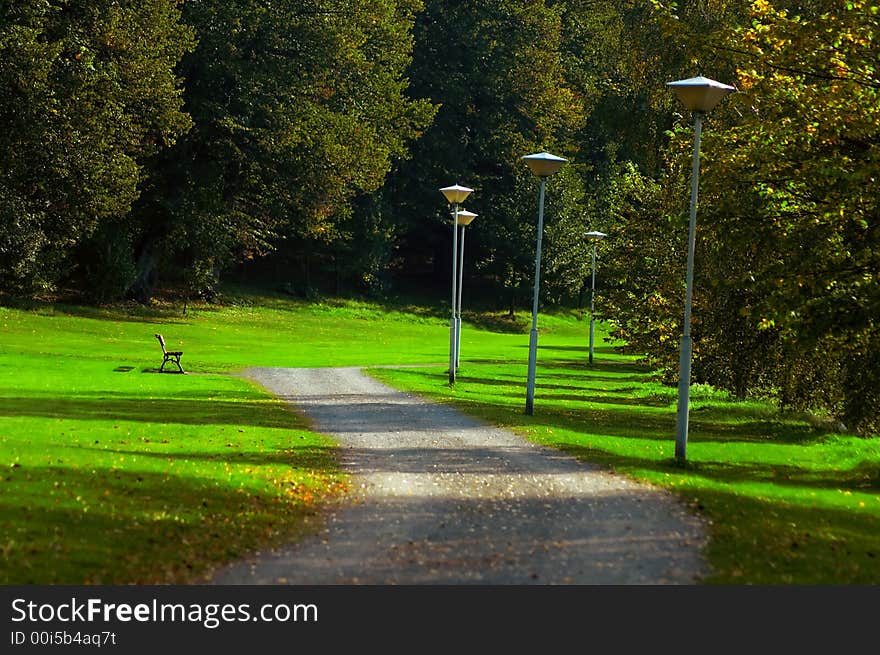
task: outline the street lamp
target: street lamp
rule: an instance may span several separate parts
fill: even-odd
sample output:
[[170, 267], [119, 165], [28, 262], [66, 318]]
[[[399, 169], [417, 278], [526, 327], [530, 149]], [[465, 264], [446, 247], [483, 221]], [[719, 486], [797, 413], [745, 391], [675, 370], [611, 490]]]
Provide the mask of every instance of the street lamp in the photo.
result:
[[457, 242], [459, 205], [472, 193], [473, 189], [457, 185], [446, 187], [440, 189], [449, 204], [453, 204], [453, 241], [452, 264], [452, 278], [450, 330], [449, 369], [449, 383], [454, 385], [456, 370], [456, 349], [457, 339], [456, 310], [457, 246]]
[[596, 269], [596, 247], [598, 242], [604, 239], [607, 235], [604, 233], [596, 231], [586, 233], [587, 239], [592, 242], [592, 282], [591, 287], [590, 310], [589, 347], [589, 363], [593, 364], [594, 348], [594, 303], [595, 291]]
[[459, 365], [460, 361], [461, 321], [462, 287], [463, 283], [464, 261], [465, 233], [465, 229], [478, 215], [463, 209], [458, 212], [456, 220], [461, 229], [461, 241], [459, 251], [459, 263], [458, 284], [457, 305], [456, 328], [456, 338], [455, 361], [456, 369]]
[[688, 431], [688, 421], [692, 350], [692, 343], [690, 331], [695, 241], [696, 214], [698, 190], [700, 143], [703, 116], [710, 111], [730, 92], [735, 91], [734, 87], [701, 76], [668, 83], [684, 106], [693, 112], [695, 133], [692, 169], [686, 282], [686, 291], [684, 324], [680, 347], [679, 378], [675, 459], [680, 462], [685, 462]]
[[535, 274], [533, 294], [532, 323], [530, 334], [528, 373], [526, 405], [526, 415], [532, 415], [534, 403], [537, 346], [537, 321], [540, 275], [541, 248], [543, 225], [543, 213], [546, 178], [556, 173], [567, 160], [546, 152], [542, 152], [521, 157], [529, 167], [532, 173], [540, 179]]

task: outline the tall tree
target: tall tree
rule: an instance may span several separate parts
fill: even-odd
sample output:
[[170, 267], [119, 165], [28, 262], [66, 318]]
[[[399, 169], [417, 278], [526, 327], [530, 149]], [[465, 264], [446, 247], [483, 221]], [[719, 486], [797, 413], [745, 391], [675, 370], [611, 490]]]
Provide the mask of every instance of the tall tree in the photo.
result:
[[139, 277], [133, 292], [141, 299], [149, 295], [158, 265], [173, 258], [190, 271], [205, 273], [199, 281], [204, 286], [219, 269], [237, 259], [253, 257], [274, 247], [280, 237], [286, 239], [283, 249], [302, 253], [346, 236], [339, 226], [350, 213], [353, 197], [380, 187], [394, 160], [407, 156], [407, 145], [430, 120], [434, 110], [428, 102], [405, 98], [408, 81], [403, 74], [411, 55], [413, 13], [420, 7], [416, 0], [323, 0], [267, 2], [257, 0], [233, 3], [207, 0], [185, 4], [184, 17], [199, 36], [199, 46], [180, 68], [187, 81], [186, 106], [196, 123], [192, 132], [156, 164], [157, 176], [140, 210]]
[[[658, 23], [672, 44], [683, 43], [698, 61], [714, 62], [720, 80], [735, 81], [739, 91], [710, 114], [703, 142], [694, 298], [694, 378], [733, 390], [741, 397], [751, 392], [775, 393], [784, 406], [822, 409], [843, 420], [848, 427], [871, 433], [880, 427], [880, 380], [873, 373], [880, 358], [878, 326], [877, 194], [867, 191], [877, 176], [878, 109], [877, 44], [878, 10], [869, 3], [834, 0], [794, 2], [755, 0], [740, 16], [731, 2], [713, 5], [717, 11], [737, 18], [722, 29], [697, 10], [701, 3], [682, 3], [676, 15], [658, 13]], [[624, 194], [624, 213], [616, 227], [626, 233], [612, 257], [619, 258], [617, 284], [605, 308], [614, 310], [620, 333], [674, 377], [683, 290], [685, 203], [692, 134], [690, 116], [682, 115], [669, 140], [658, 188], [647, 196], [656, 200], [651, 211], [627, 209], [633, 194]], [[673, 190], [681, 197], [677, 207], [670, 194]]]
[[0, 283], [5, 289], [30, 290], [52, 286], [73, 267], [71, 251], [104, 224], [123, 220], [137, 195], [143, 175], [143, 160], [172, 142], [190, 126], [188, 115], [181, 111], [180, 85], [173, 68], [194, 43], [189, 29], [180, 24], [178, 4], [175, 0], [144, 0], [132, 3], [109, 0], [8, 0], [0, 3], [0, 115], [5, 128], [0, 135]]
[[[824, 404], [854, 429], [880, 430], [880, 376], [873, 374], [880, 362], [880, 234], [878, 194], [872, 188], [880, 175], [880, 73], [878, 69], [880, 12], [873, 2], [820, 0], [806, 4], [753, 2], [751, 21], [721, 46], [737, 60], [741, 92], [738, 107], [743, 117], [711, 144], [718, 154], [707, 168], [707, 184], [718, 199], [713, 241], [742, 256], [747, 263], [737, 280], [755, 299], [740, 309], [758, 329], [779, 334], [785, 356], [777, 381], [790, 405]], [[796, 381], [805, 378], [813, 380], [812, 391]], [[748, 237], [739, 242], [729, 236], [731, 232]], [[730, 187], [740, 202], [730, 202]]]
[[[414, 147], [412, 160], [396, 168], [386, 200], [393, 205], [401, 241], [410, 257], [432, 262], [439, 281], [450, 266], [452, 232], [449, 210], [438, 188], [458, 182], [476, 189], [466, 206], [480, 215], [468, 231], [468, 260], [474, 262], [485, 278], [492, 279], [515, 300], [531, 284], [534, 256], [537, 186], [519, 157], [545, 148], [576, 161], [577, 145], [573, 137], [583, 120], [583, 105], [566, 82], [562, 58], [562, 8], [551, 3], [524, 0], [456, 3], [428, 0], [415, 25], [416, 47], [410, 73], [413, 94], [440, 103], [435, 121]], [[560, 216], [561, 196], [548, 193], [548, 224]], [[550, 187], [564, 186], [564, 177], [551, 178]], [[574, 201], [576, 194], [569, 194], [563, 201]]]

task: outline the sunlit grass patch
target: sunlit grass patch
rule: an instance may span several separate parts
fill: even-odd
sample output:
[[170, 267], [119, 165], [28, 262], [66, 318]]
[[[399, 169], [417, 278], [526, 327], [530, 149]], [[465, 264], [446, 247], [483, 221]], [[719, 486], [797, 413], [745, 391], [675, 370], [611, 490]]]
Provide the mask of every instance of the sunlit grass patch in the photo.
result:
[[287, 542], [321, 526], [317, 521], [319, 505], [345, 492], [345, 478], [338, 469], [330, 439], [310, 431], [301, 418], [245, 379], [219, 375], [160, 375], [133, 370], [117, 372], [100, 360], [30, 356], [22, 369], [20, 358], [0, 357], [0, 575], [1, 584], [158, 583], [193, 581], [216, 566], [257, 548]]

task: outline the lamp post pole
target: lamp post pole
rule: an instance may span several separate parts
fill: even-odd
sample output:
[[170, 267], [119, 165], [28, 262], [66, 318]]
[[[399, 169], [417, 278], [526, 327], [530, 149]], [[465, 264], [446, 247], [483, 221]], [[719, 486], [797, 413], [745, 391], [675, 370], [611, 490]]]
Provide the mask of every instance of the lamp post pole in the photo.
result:
[[458, 283], [457, 314], [456, 320], [457, 324], [456, 359], [456, 368], [460, 365], [461, 324], [461, 311], [462, 299], [463, 279], [464, 263], [465, 227], [463, 224], [460, 229], [461, 233], [461, 240], [459, 256], [459, 274]]
[[529, 415], [533, 415], [535, 390], [537, 343], [538, 339], [537, 328], [537, 322], [539, 295], [544, 203], [546, 178], [558, 171], [567, 160], [545, 152], [522, 157], [529, 167], [532, 173], [540, 178], [535, 270], [532, 311], [532, 321], [530, 333], [526, 404], [525, 413]]
[[695, 133], [692, 168], [687, 260], [685, 308], [683, 331], [680, 344], [679, 377], [676, 433], [675, 442], [675, 460], [682, 463], [686, 460], [689, 417], [689, 399], [692, 355], [691, 318], [695, 244], [696, 214], [698, 199], [700, 143], [703, 117], [709, 112], [730, 92], [735, 91], [734, 87], [717, 82], [704, 77], [697, 77], [666, 84], [673, 89], [681, 102], [693, 112]]
[[675, 459], [681, 461], [686, 460], [686, 450], [689, 422], [689, 395], [691, 375], [692, 350], [691, 325], [693, 274], [695, 246], [696, 212], [698, 197], [699, 160], [702, 123], [702, 112], [694, 111], [694, 124], [695, 128], [688, 237], [685, 310], [684, 315], [683, 333], [680, 343], [679, 379], [678, 392], [677, 425], [675, 447]]
[[605, 238], [607, 235], [601, 232], [588, 232], [587, 237], [591, 240], [593, 245], [592, 250], [592, 259], [591, 263], [592, 277], [591, 287], [590, 308], [589, 345], [589, 364], [593, 364], [594, 354], [594, 304], [595, 292], [596, 270], [596, 254], [597, 242]]
[[478, 215], [466, 210], [459, 210], [457, 217], [457, 223], [461, 228], [461, 240], [459, 250], [459, 263], [456, 322], [456, 338], [455, 361], [456, 369], [460, 364], [461, 323], [462, 290], [463, 286], [464, 258], [465, 236], [466, 228], [473, 220]]
[[439, 189], [453, 207], [453, 235], [451, 297], [449, 362], [449, 371], [448, 380], [450, 385], [455, 383], [456, 369], [457, 325], [456, 318], [457, 296], [457, 289], [458, 247], [457, 242], [459, 211], [459, 204], [465, 200], [473, 190], [456, 184], [452, 186]]
[[592, 250], [592, 272], [591, 293], [590, 316], [589, 339], [589, 364], [593, 364], [594, 354], [594, 302], [595, 290], [596, 268], [596, 245], [594, 242]]
[[452, 291], [451, 306], [450, 333], [449, 364], [449, 384], [454, 384], [456, 379], [456, 361], [455, 354], [457, 339], [457, 324], [456, 317], [457, 295], [457, 265], [458, 203], [454, 203], [453, 232], [452, 271], [452, 282], [451, 287]]
[[543, 223], [543, 211], [545, 191], [545, 177], [540, 177], [540, 184], [536, 252], [535, 272], [533, 292], [532, 319], [530, 334], [527, 382], [526, 414], [533, 415], [536, 377], [536, 361], [538, 336], [537, 331], [537, 322], [539, 295], [541, 255]]

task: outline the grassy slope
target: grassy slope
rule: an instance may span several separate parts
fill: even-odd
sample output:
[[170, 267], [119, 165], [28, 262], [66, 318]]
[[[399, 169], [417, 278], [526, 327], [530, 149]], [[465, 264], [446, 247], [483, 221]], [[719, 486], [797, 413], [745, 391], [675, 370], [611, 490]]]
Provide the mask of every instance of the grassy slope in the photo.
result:
[[[0, 308], [0, 583], [142, 583], [194, 581], [214, 566], [253, 549], [287, 541], [314, 527], [317, 504], [340, 496], [345, 479], [337, 467], [331, 439], [310, 432], [303, 419], [245, 379], [227, 374], [252, 366], [315, 366], [443, 362], [448, 354], [447, 320], [415, 307], [405, 311], [348, 301], [306, 305], [280, 296], [243, 294], [224, 307], [199, 306], [183, 317], [179, 309], [106, 309], [33, 303], [17, 308]], [[468, 330], [462, 347], [489, 358], [505, 357], [520, 346], [516, 335], [487, 333], [475, 344]], [[164, 333], [169, 350], [182, 350], [186, 376], [155, 374], [162, 357], [154, 332]]]
[[[382, 379], [448, 402], [542, 442], [685, 494], [713, 520], [713, 540], [709, 555], [716, 569], [711, 583], [877, 583], [880, 516], [880, 442], [830, 434], [798, 418], [782, 417], [764, 404], [729, 403], [707, 389], [695, 388], [688, 468], [671, 465], [675, 391], [655, 384], [640, 366], [600, 345], [593, 369], [586, 368], [585, 325], [569, 316], [543, 315], [535, 416], [523, 415], [527, 334], [496, 331], [505, 321], [475, 316], [489, 331], [466, 325], [462, 337], [462, 367], [455, 391], [444, 384], [449, 332], [445, 317], [413, 307], [403, 311], [350, 301], [307, 305], [272, 296], [246, 296], [228, 308], [201, 307], [184, 318], [178, 311], [109, 311], [38, 304], [26, 310], [0, 308], [0, 576], [1, 582], [191, 582], [215, 565], [251, 549], [287, 540], [315, 527], [316, 505], [338, 496], [345, 487], [328, 438], [309, 432], [303, 420], [246, 380], [225, 374], [250, 366], [320, 366], [434, 363], [434, 368], [375, 371]], [[153, 374], [161, 359], [154, 331], [164, 333], [170, 349], [183, 349], [187, 376]]]
[[[105, 311], [38, 304], [28, 311], [0, 308], [2, 338], [0, 369], [0, 583], [105, 583], [186, 581], [250, 549], [294, 538], [311, 525], [317, 502], [337, 495], [344, 485], [328, 438], [310, 432], [302, 419], [244, 379], [222, 373], [252, 365], [311, 365], [383, 362], [383, 343], [410, 343], [418, 348], [417, 320], [391, 320], [367, 348], [356, 347], [375, 315], [363, 307], [298, 308], [280, 300], [267, 299], [266, 307], [202, 308], [185, 319], [173, 313]], [[183, 364], [191, 375], [155, 375], [161, 356], [154, 333], [164, 332], [170, 349], [184, 350]]]

